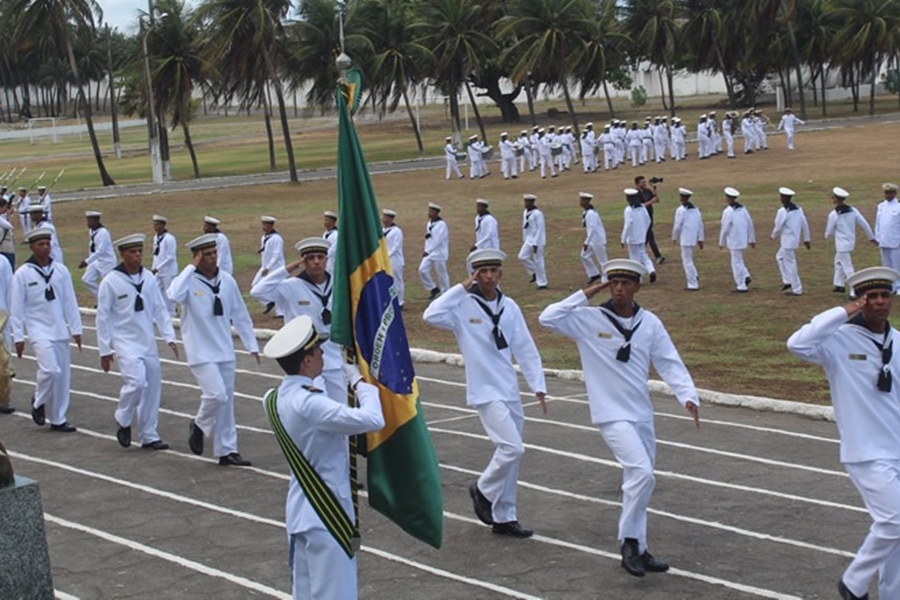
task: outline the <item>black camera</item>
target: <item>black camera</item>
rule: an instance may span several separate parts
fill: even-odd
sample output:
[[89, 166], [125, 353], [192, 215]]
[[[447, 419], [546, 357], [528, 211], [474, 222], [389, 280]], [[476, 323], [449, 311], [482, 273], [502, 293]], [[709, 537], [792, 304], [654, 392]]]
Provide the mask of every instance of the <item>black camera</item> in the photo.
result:
[[664, 178], [660, 177], [652, 177], [649, 179], [649, 183], [655, 185], [655, 184], [664, 182]]

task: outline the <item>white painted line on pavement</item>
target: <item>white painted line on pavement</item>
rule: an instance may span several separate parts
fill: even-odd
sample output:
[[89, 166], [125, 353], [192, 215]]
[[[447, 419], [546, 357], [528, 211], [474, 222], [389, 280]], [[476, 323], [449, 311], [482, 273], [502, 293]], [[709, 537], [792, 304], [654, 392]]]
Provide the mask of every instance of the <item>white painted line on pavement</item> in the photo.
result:
[[54, 590], [54, 594], [56, 599], [61, 600], [80, 600], [78, 597], [58, 590]]

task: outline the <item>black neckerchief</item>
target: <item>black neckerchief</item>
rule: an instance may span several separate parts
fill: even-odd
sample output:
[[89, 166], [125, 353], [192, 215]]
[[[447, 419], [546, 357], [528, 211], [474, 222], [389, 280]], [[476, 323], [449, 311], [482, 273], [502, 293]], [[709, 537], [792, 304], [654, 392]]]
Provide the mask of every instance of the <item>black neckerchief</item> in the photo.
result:
[[482, 222], [485, 217], [491, 215], [489, 214], [491, 213], [487, 212], [485, 213], [477, 216], [476, 220], [476, 224], [475, 231], [478, 232], [480, 228]]
[[310, 292], [318, 298], [322, 306], [321, 318], [324, 325], [330, 325], [332, 320], [332, 316], [331, 312], [328, 308], [328, 301], [332, 291], [331, 285], [332, 281], [331, 275], [326, 271], [325, 273], [324, 294], [320, 294], [318, 290], [318, 285], [312, 281], [306, 271], [302, 271], [297, 277], [306, 282]]
[[430, 221], [427, 227], [427, 232], [425, 236], [425, 239], [430, 239], [433, 226], [438, 222], [442, 220], [443, 219], [439, 216], [434, 219]]
[[[611, 299], [599, 306], [602, 312], [610, 321], [616, 329], [625, 338], [625, 344], [621, 346], [617, 352], [616, 359], [622, 362], [628, 362], [630, 358], [631, 352], [630, 340], [642, 322], [642, 320], [638, 321], [632, 328], [628, 329], [622, 326], [618, 319]], [[638, 316], [641, 308], [637, 303], [633, 303], [635, 310], [632, 319]]]
[[737, 209], [743, 208], [743, 204], [742, 206], [739, 202], [735, 202], [731, 205], [734, 210], [739, 210]]
[[592, 205], [588, 205], [584, 210], [582, 220], [583, 228], [586, 228], [586, 217], [588, 213], [588, 211], [595, 210], [595, 209]]
[[853, 211], [853, 209], [851, 206], [844, 204], [839, 204], [834, 209], [837, 214], [841, 215], [849, 213]]
[[96, 252], [95, 237], [96, 233], [103, 227], [101, 226], [97, 228], [90, 231], [90, 253], [92, 254]]
[[530, 216], [533, 211], [536, 210], [536, 206], [535, 208], [526, 209], [525, 215], [524, 216], [524, 220], [523, 229], [528, 229]]
[[689, 201], [683, 204], [684, 208], [689, 210], [691, 209], [695, 209], [696, 207]]
[[784, 207], [788, 212], [793, 211], [799, 209], [799, 206], [792, 202], [792, 201], [785, 204], [784, 203]]
[[[893, 348], [893, 338], [888, 344], [888, 338], [891, 337], [892, 330], [890, 324], [886, 322], [886, 329], [882, 343], [872, 340], [881, 353], [882, 363], [876, 386], [878, 390], [887, 393], [891, 392], [892, 386], [892, 374], [890, 368], [890, 362], [892, 358]], [[848, 321], [848, 323], [864, 327], [871, 332], [861, 314], [858, 314]]]
[[[37, 263], [33, 255], [25, 262], [31, 265], [44, 281], [46, 286], [44, 295], [48, 302], [56, 299], [55, 293], [50, 281], [54, 272], [52, 268], [52, 257], [47, 267], [43, 267]], [[49, 268], [49, 272], [45, 274], [45, 268]]]
[[156, 235], [155, 240], [153, 254], [155, 256], [159, 256], [161, 244], [167, 232], [165, 229], [164, 231]]
[[324, 238], [327, 239], [335, 232], [339, 230], [336, 226], [335, 228], [328, 230], [324, 233]]
[[265, 247], [268, 241], [271, 236], [277, 233], [277, 231], [273, 229], [271, 232], [265, 234], [263, 238], [261, 247], [258, 251], [258, 253], [263, 253], [265, 249]]
[[219, 296], [221, 284], [221, 280], [218, 279], [219, 274], [219, 270], [217, 267], [214, 276], [214, 284], [210, 284], [207, 280], [207, 278], [201, 274], [197, 277], [198, 281], [210, 289], [210, 291], [214, 294], [213, 311], [213, 316], [224, 316], [223, 305]]
[[132, 276], [127, 272], [123, 263], [120, 263], [113, 269], [123, 274], [128, 282], [136, 289], [136, 295], [134, 305], [134, 312], [140, 312], [144, 310], [144, 305], [142, 295], [143, 277], [142, 279], [143, 272], [142, 268], [138, 273], [141, 277], [138, 283], [134, 283], [131, 278]]
[[499, 326], [499, 322], [505, 309], [502, 305], [503, 294], [498, 290], [496, 291], [497, 295], [496, 301], [499, 309], [495, 315], [487, 303], [488, 301], [476, 283], [468, 290], [470, 295], [474, 298], [476, 302], [489, 317], [493, 325], [492, 334], [497, 349], [502, 350], [508, 348], [508, 343]]

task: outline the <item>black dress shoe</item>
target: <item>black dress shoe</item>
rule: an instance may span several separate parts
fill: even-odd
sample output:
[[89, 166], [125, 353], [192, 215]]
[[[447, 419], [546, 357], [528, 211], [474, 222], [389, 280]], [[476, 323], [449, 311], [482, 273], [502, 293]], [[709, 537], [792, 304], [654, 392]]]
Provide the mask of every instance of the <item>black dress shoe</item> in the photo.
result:
[[842, 599], [843, 600], [868, 600], [868, 593], [866, 593], [862, 596], [856, 596], [847, 588], [842, 579], [838, 581], [837, 587]]
[[10, 414], [14, 413], [16, 409], [13, 406], [9, 405], [2, 405], [4, 406], [0, 406], [0, 414]]
[[469, 487], [469, 493], [473, 503], [474, 512], [480, 521], [487, 525], [493, 525], [492, 510], [492, 504], [480, 491], [477, 486], [477, 482], [473, 482]]
[[641, 557], [645, 571], [648, 572], [655, 572], [659, 573], [669, 571], [669, 566], [667, 563], [652, 556], [649, 552], [645, 551]]
[[527, 538], [533, 536], [533, 531], [523, 527], [516, 521], [509, 521], [511, 522], [499, 523], [494, 523], [492, 527], [492, 532], [496, 534], [509, 536], [519, 538]]
[[201, 428], [199, 428], [194, 420], [192, 420], [189, 427], [189, 438], [188, 442], [191, 450], [194, 454], [199, 455], [203, 454], [204, 444], [204, 434]]
[[142, 449], [155, 450], [164, 450], [169, 449], [169, 445], [165, 443], [161, 440], [157, 440], [152, 442], [142, 444], [141, 447]]
[[263, 314], [267, 314], [271, 312], [275, 307], [275, 303], [273, 302], [272, 302], [267, 303], [267, 304]]
[[783, 284], [781, 288], [781, 292], [782, 291], [790, 290], [792, 288], [791, 284]]
[[45, 406], [43, 405], [35, 408], [33, 404], [34, 399], [32, 399], [32, 410], [31, 415], [33, 420], [37, 425], [42, 426], [46, 423], [45, 414]]
[[737, 289], [737, 288], [731, 290], [731, 293], [746, 293], [750, 290], [744, 289]]
[[750, 285], [752, 282], [752, 278], [749, 276], [745, 278], [745, 285]]
[[650, 273], [649, 278], [651, 283], [655, 283], [657, 280], [657, 275], [655, 271]]
[[834, 286], [832, 290], [832, 292], [837, 293], [845, 293], [845, 291], [846, 291], [844, 286]]
[[238, 452], [234, 452], [227, 455], [223, 456], [219, 458], [219, 466], [250, 466], [252, 465], [251, 461], [244, 459]]
[[535, 283], [536, 281], [536, 274], [533, 274], [530, 279], [530, 283]]
[[75, 432], [77, 428], [66, 421], [61, 424], [57, 425], [51, 424], [50, 430], [65, 433]]
[[436, 298], [440, 295], [440, 288], [436, 287], [431, 290], [428, 300], [432, 300]]
[[646, 571], [642, 556], [639, 552], [639, 548], [638, 541], [633, 538], [625, 538], [621, 548], [622, 559], [621, 560], [621, 566], [630, 574], [637, 577], [643, 577]]
[[125, 427], [119, 426], [116, 433], [116, 437], [119, 443], [122, 447], [126, 448], [130, 447], [131, 443], [131, 426]]
[[542, 286], [537, 286], [537, 289], [542, 290], [548, 289], [548, 286], [546, 285], [540, 285]]

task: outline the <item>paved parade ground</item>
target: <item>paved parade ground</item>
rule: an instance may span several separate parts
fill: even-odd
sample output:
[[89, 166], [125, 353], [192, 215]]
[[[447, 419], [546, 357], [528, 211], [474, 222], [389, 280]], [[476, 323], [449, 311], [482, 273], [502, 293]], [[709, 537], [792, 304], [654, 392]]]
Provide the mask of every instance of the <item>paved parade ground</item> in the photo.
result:
[[[466, 488], [486, 464], [492, 450], [474, 410], [465, 407], [462, 368], [420, 364], [417, 368], [424, 410], [441, 465], [445, 510], [444, 547], [437, 551], [409, 537], [368, 507], [361, 510], [360, 597], [369, 599], [520, 598], [629, 598], [676, 600], [682, 598], [836, 598], [835, 583], [868, 529], [869, 519], [852, 484], [839, 465], [835, 424], [796, 416], [711, 406], [701, 407], [702, 428], [696, 431], [687, 414], [672, 397], [654, 397], [658, 441], [657, 486], [650, 508], [649, 551], [671, 563], [672, 571], [634, 579], [620, 567], [616, 536], [622, 473], [589, 418], [583, 383], [548, 379], [549, 414], [543, 416], [524, 385], [526, 452], [519, 477], [519, 520], [537, 533], [528, 541], [497, 536], [475, 519]], [[40, 482], [55, 587], [62, 598], [290, 598], [290, 586], [283, 510], [288, 468], [267, 425], [259, 397], [281, 379], [274, 361], [264, 359], [260, 366], [245, 352], [239, 351], [235, 402], [240, 452], [254, 463], [252, 468], [219, 467], [209, 456], [195, 457], [187, 447], [188, 425], [199, 404], [199, 391], [186, 364], [160, 342], [164, 381], [159, 433], [173, 448], [159, 453], [117, 444], [113, 413], [121, 379], [100, 369], [93, 318], [85, 317], [84, 351], [73, 348], [72, 401], [68, 417], [79, 432], [65, 435], [33, 424], [27, 407], [36, 373], [33, 354], [17, 361], [13, 397], [16, 414], [0, 418], [0, 436], [11, 452], [16, 473]]]

